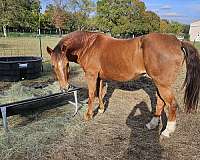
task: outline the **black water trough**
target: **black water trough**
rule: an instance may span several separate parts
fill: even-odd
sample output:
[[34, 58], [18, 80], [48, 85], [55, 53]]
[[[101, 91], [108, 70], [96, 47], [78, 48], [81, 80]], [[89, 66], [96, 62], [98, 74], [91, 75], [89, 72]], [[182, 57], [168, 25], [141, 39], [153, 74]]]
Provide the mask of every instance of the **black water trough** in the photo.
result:
[[42, 59], [41, 57], [25, 56], [20, 56], [16, 57], [0, 57], [0, 81], [17, 81], [25, 79], [32, 79], [37, 78], [40, 76], [42, 67]]

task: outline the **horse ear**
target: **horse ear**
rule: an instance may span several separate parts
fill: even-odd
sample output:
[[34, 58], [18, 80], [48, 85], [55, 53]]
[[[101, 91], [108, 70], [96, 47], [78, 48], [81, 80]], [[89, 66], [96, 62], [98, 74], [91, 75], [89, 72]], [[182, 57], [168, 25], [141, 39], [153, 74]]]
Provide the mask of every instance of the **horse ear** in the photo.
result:
[[49, 54], [50, 56], [53, 52], [53, 50], [51, 48], [47, 46], [47, 51]]

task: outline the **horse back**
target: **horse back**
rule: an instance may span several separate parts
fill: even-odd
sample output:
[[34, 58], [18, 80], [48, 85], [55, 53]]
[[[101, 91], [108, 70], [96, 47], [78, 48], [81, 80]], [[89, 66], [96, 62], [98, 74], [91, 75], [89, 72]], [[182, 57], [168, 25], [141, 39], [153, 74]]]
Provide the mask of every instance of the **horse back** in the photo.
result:
[[98, 35], [91, 46], [87, 51], [87, 57], [85, 57], [87, 60], [87, 67], [85, 68], [95, 68], [99, 71], [99, 75], [102, 79], [106, 79], [122, 81], [130, 80], [135, 78], [140, 74], [145, 72], [144, 66], [143, 57], [141, 46], [141, 37], [133, 39], [125, 40], [116, 39], [108, 36], [102, 35]]

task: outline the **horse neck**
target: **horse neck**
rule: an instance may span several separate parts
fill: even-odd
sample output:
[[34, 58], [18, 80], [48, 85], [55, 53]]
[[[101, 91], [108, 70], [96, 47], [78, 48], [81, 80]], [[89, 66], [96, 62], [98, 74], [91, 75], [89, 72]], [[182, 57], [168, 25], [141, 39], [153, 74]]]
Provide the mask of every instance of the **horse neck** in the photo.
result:
[[83, 53], [83, 51], [85, 47], [86, 43], [83, 41], [79, 39], [80, 40], [73, 40], [73, 42], [71, 42], [66, 54], [69, 61], [72, 62], [79, 63], [78, 61], [79, 57], [81, 57]]
[[83, 34], [80, 36], [74, 37], [71, 39], [70, 40], [70, 44], [68, 49], [69, 53], [68, 51], [68, 57], [72, 59], [73, 63], [75, 58], [76, 61], [74, 62], [78, 63], [78, 62], [85, 52], [86, 48], [87, 49], [89, 41], [90, 35], [89, 33], [85, 33], [87, 34]]

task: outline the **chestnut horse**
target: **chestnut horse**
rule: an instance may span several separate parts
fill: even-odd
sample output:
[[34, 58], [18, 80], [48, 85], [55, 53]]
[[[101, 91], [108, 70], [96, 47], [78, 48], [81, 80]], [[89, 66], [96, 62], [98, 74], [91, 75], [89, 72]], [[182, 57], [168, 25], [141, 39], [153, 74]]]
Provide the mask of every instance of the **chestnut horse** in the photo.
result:
[[88, 108], [85, 114], [85, 121], [93, 118], [93, 103], [95, 96], [96, 86], [99, 86], [98, 90], [99, 104], [99, 112], [104, 113], [103, 94], [103, 87], [102, 80], [126, 81], [135, 79], [143, 74], [147, 74], [155, 84], [157, 88], [157, 102], [155, 114], [151, 121], [146, 125], [148, 129], [153, 129], [158, 126], [160, 115], [166, 105], [168, 108], [168, 120], [166, 128], [161, 134], [168, 137], [175, 130], [176, 124], [176, 115], [177, 103], [174, 95], [172, 91], [172, 85], [175, 80], [177, 75], [185, 60], [187, 69], [185, 81], [184, 80], [185, 92], [184, 101], [187, 112], [189, 112], [196, 109], [198, 105], [200, 86], [200, 58], [197, 49], [193, 47], [190, 43], [180, 41], [173, 35], [154, 33], [132, 39], [122, 40], [113, 38], [102, 33], [77, 31], [69, 34], [62, 38], [53, 50], [47, 46], [47, 50], [51, 57], [51, 61], [53, 69], [59, 82], [60, 86], [63, 91], [68, 89], [69, 85], [68, 81], [69, 77], [69, 61], [77, 63], [83, 68], [88, 85], [89, 93]]

